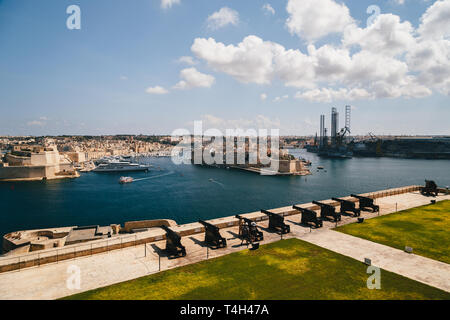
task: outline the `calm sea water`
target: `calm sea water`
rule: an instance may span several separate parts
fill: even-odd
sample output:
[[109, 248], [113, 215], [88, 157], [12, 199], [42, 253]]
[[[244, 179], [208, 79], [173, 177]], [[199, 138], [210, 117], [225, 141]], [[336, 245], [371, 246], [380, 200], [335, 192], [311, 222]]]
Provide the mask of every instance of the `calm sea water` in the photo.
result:
[[[302, 177], [281, 177], [263, 176], [238, 170], [229, 170], [199, 167], [188, 165], [177, 166], [172, 163], [170, 158], [148, 158], [143, 161], [153, 165], [153, 169], [148, 173], [128, 173], [136, 179], [150, 178], [122, 186], [118, 182], [121, 173], [114, 174], [85, 173], [78, 179], [41, 182], [0, 183], [0, 234], [18, 230], [78, 225], [106, 225], [135, 220], [166, 218], [174, 219], [179, 223], [183, 223], [255, 211], [264, 208], [272, 208], [340, 196], [414, 184], [423, 184], [424, 179], [434, 179], [440, 187], [450, 185], [450, 160], [424, 160], [377, 158], [358, 158], [343, 160], [319, 158], [302, 150], [291, 151], [295, 155], [300, 155], [313, 161], [312, 176]], [[316, 172], [317, 165], [324, 166], [326, 171]]]

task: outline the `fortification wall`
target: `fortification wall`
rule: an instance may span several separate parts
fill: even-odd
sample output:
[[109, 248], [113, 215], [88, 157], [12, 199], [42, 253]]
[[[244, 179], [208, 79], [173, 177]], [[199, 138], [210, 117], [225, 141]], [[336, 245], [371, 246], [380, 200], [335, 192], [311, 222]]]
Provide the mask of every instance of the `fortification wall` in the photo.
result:
[[5, 167], [0, 167], [0, 180], [4, 180], [25, 179], [34, 179], [38, 180], [46, 176], [46, 167], [44, 166], [24, 167], [20, 167], [9, 166]]
[[[106, 240], [97, 240], [81, 245], [71, 245], [60, 248], [49, 249], [30, 253], [17, 257], [4, 257], [0, 258], [0, 273], [64, 260], [106, 252], [119, 249], [153, 242], [165, 239], [165, 232], [161, 229], [156, 228], [148, 231], [134, 234], [122, 235]], [[167, 223], [171, 222], [170, 227], [182, 236], [187, 236], [204, 232], [204, 227], [198, 222], [176, 226], [175, 220], [151, 220], [149, 221], [143, 221], [129, 222], [127, 227], [131, 229], [138, 228], [147, 228], [158, 221]], [[423, 187], [416, 185], [404, 187], [384, 190], [371, 193], [360, 194], [360, 195], [376, 199], [385, 197], [418, 191]], [[239, 225], [239, 220], [232, 216], [209, 220], [210, 223], [220, 228], [225, 228]], [[272, 212], [286, 216], [298, 214], [297, 210], [292, 209], [292, 205], [280, 208], [271, 209]], [[255, 221], [259, 221], [268, 220], [267, 216], [259, 211], [240, 215]], [[318, 210], [319, 206], [309, 203], [298, 205], [298, 206], [312, 210]], [[330, 204], [334, 206], [340, 206], [339, 202], [331, 200], [323, 200], [322, 202]], [[356, 198], [348, 197], [341, 197], [352, 201], [357, 202]]]

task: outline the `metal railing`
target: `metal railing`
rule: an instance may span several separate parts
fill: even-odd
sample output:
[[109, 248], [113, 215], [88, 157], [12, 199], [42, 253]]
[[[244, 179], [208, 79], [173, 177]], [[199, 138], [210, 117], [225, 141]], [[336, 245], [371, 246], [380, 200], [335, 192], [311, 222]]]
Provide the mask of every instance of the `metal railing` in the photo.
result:
[[0, 257], [0, 273], [12, 271], [20, 271], [26, 268], [39, 267], [44, 264], [57, 263], [61, 261], [70, 260], [91, 256], [97, 254], [108, 253], [115, 250], [120, 250], [129, 247], [135, 247], [139, 244], [138, 240], [141, 240], [145, 242], [145, 238], [141, 239], [138, 239], [138, 233], [127, 237], [122, 236], [101, 241], [99, 240], [89, 243], [84, 243], [77, 245], [72, 245], [65, 247], [50, 249], [27, 253], [22, 255], [9, 257], [8, 256]]

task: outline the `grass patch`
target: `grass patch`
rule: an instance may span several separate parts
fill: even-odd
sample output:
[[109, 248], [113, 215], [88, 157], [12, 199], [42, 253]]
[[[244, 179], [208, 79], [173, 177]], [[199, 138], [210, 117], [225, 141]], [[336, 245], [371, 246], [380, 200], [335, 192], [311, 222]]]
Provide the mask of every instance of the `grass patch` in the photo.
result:
[[450, 202], [449, 200], [406, 210], [395, 213], [366, 220], [361, 224], [354, 223], [336, 228], [335, 230], [351, 235], [403, 250], [407, 246], [412, 247], [415, 254], [421, 255], [432, 259], [441, 261], [450, 264]]
[[261, 246], [259, 250], [254, 251], [246, 250], [230, 254], [225, 256], [170, 270], [114, 285], [71, 296], [65, 299], [150, 299], [154, 300], [179, 299], [197, 300], [202, 299], [232, 299], [245, 300], [262, 299], [266, 300], [281, 299], [423, 299], [450, 299], [450, 294], [440, 290], [387, 271], [381, 270], [381, 290], [368, 290], [366, 283], [368, 276], [365, 265], [355, 260], [297, 239], [289, 239]]

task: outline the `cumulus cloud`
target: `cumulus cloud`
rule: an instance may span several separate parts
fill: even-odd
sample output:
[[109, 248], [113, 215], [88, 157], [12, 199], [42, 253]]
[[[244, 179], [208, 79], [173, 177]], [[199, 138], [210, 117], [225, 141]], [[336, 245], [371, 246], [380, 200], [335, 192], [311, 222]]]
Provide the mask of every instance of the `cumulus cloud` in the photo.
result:
[[163, 9], [167, 9], [172, 7], [175, 4], [180, 4], [180, 0], [161, 0], [161, 6]]
[[184, 56], [180, 57], [177, 61], [177, 62], [189, 65], [193, 65], [197, 64], [197, 60], [196, 62], [193, 57], [189, 56]]
[[[244, 83], [268, 84], [276, 80], [281, 81], [287, 86], [303, 89], [295, 96], [302, 99], [325, 102], [336, 100], [349, 100], [383, 98], [418, 98], [431, 95], [434, 89], [445, 95], [450, 95], [450, 44], [447, 11], [450, 7], [450, 0], [440, 0], [431, 5], [422, 16], [420, 25], [416, 30], [410, 22], [401, 20], [396, 14], [381, 14], [370, 26], [360, 28], [349, 15], [345, 6], [338, 4], [331, 0], [320, 0], [319, 6], [332, 1], [336, 10], [346, 12], [344, 22], [337, 21], [333, 30], [341, 32], [341, 42], [336, 44], [325, 44], [318, 47], [312, 43], [307, 46], [307, 50], [290, 49], [271, 41], [266, 41], [255, 35], [249, 35], [237, 44], [227, 44], [217, 41], [213, 38], [196, 38], [190, 49], [196, 57], [204, 61], [215, 71], [227, 74]], [[290, 15], [286, 23], [291, 25], [291, 31], [311, 41], [329, 33], [319, 34], [296, 20], [309, 8], [313, 14], [315, 9], [309, 7], [310, 2], [306, 0], [304, 8], [298, 7], [298, 1], [290, 0], [287, 8]], [[328, 30], [328, 22], [316, 22], [325, 27], [320, 30]], [[322, 13], [327, 21], [329, 12]]]
[[263, 101], [265, 101], [267, 98], [267, 94], [263, 93], [260, 95], [260, 99]]
[[353, 21], [348, 8], [345, 4], [339, 4], [332, 0], [289, 0], [286, 9], [290, 17], [286, 20], [286, 25], [291, 34], [295, 34], [309, 41], [313, 41], [329, 34], [343, 32], [345, 28], [353, 23]]
[[199, 58], [204, 60], [214, 69], [230, 75], [242, 82], [247, 83], [251, 82], [261, 84], [269, 83], [272, 77], [273, 71], [273, 61], [277, 51], [285, 49], [281, 46], [270, 42], [264, 41], [260, 38], [256, 36], [249, 36], [236, 46], [232, 45], [227, 46], [221, 42], [217, 42], [212, 38], [208, 39], [200, 38], [195, 39], [191, 49], [194, 54]]
[[263, 11], [267, 14], [271, 14], [274, 15], [275, 13], [275, 11], [273, 7], [268, 3], [267, 3], [262, 6]]
[[349, 46], [353, 45], [358, 46], [363, 50], [381, 54], [385, 54], [392, 55], [401, 54], [407, 50], [415, 43], [415, 39], [413, 35], [414, 29], [409, 21], [401, 22], [398, 16], [391, 14], [380, 14], [371, 25], [365, 28], [360, 28], [354, 25], [348, 27], [344, 32], [342, 41], [344, 45]]
[[209, 88], [214, 84], [215, 80], [213, 76], [201, 73], [195, 68], [185, 68], [180, 73], [180, 77], [182, 80], [175, 85], [173, 89], [189, 89], [198, 87]]
[[421, 24], [418, 29], [419, 34], [423, 37], [429, 39], [437, 39], [437, 40], [450, 37], [450, 0], [438, 0], [432, 5], [428, 8], [421, 18]]
[[146, 89], [146, 93], [153, 94], [161, 95], [166, 94], [169, 92], [168, 90], [160, 86], [153, 86], [155, 87], [150, 87]]
[[239, 21], [239, 16], [238, 12], [234, 10], [227, 7], [222, 7], [219, 11], [215, 12], [208, 17], [207, 20], [207, 24], [209, 29], [215, 30], [226, 26], [231, 24], [232, 25], [237, 25]]

